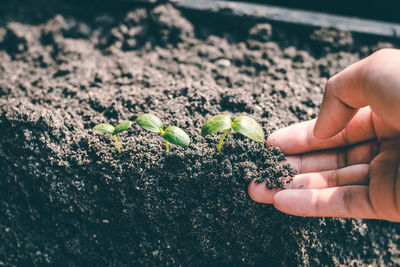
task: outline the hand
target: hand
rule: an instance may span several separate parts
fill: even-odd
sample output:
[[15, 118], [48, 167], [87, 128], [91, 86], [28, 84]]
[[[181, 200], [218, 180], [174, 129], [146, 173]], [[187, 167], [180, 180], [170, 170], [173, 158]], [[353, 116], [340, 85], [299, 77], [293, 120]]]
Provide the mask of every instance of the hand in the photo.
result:
[[298, 173], [284, 190], [268, 190], [264, 184], [249, 183], [249, 196], [256, 202], [271, 203], [279, 210], [292, 215], [303, 216], [361, 218], [379, 219], [400, 222], [400, 50], [384, 49], [352, 65], [330, 79], [327, 84], [318, 118], [281, 129], [271, 134], [267, 140], [267, 145], [278, 146], [287, 155], [287, 160]]

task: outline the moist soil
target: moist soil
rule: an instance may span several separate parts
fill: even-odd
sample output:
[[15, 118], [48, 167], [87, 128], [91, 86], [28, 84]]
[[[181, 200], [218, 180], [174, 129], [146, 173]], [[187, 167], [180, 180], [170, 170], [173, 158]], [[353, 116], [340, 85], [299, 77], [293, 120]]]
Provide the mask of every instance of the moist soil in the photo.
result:
[[[327, 78], [354, 62], [380, 48], [399, 46], [393, 41], [357, 35], [332, 29], [313, 29], [284, 25], [257, 24], [243, 19], [192, 12], [182, 13], [168, 3], [154, 3], [138, 7], [129, 2], [100, 2], [96, 7], [87, 1], [6, 1], [2, 2], [0, 11], [0, 266], [97, 266], [180, 265], [186, 266], [223, 265], [394, 265], [400, 264], [400, 227], [396, 223], [348, 219], [304, 218], [285, 215], [266, 204], [254, 203], [247, 194], [247, 185], [253, 179], [263, 179], [269, 188], [283, 186], [279, 178], [294, 175], [290, 167], [277, 165], [284, 157], [279, 149], [254, 142], [232, 132], [226, 137], [221, 153], [216, 153], [219, 134], [203, 138], [200, 134], [202, 124], [211, 116], [222, 112], [233, 117], [246, 115], [258, 120], [267, 135], [274, 129], [316, 117]], [[164, 150], [162, 137], [141, 129], [135, 124], [130, 130], [118, 136], [124, 154], [117, 156], [112, 137], [92, 130], [97, 123], [104, 122], [115, 124], [126, 119], [133, 121], [144, 112], [156, 113], [167, 125], [176, 125], [188, 132], [193, 142], [186, 148], [171, 145], [169, 152]]]

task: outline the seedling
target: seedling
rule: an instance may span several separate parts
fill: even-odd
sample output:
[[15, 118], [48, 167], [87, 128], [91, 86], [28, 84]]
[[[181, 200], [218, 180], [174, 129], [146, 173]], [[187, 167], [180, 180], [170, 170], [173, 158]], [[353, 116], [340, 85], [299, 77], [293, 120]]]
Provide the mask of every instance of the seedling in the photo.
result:
[[116, 144], [116, 146], [119, 156], [121, 153], [121, 152], [119, 144], [117, 138], [117, 134], [129, 129], [131, 126], [132, 122], [127, 120], [126, 120], [115, 126], [115, 127], [110, 124], [106, 123], [101, 123], [95, 126], [93, 129], [99, 131], [107, 133], [112, 135]]
[[264, 139], [264, 133], [260, 125], [253, 119], [249, 117], [245, 116], [240, 116], [236, 118], [232, 122], [231, 118], [227, 115], [219, 114], [221, 115], [216, 115], [207, 120], [202, 129], [201, 134], [203, 137], [220, 131], [224, 131], [217, 148], [218, 152], [220, 152], [223, 141], [226, 136], [231, 128], [237, 132], [256, 142], [262, 142]]
[[163, 124], [161, 120], [156, 116], [152, 114], [146, 113], [138, 117], [136, 121], [139, 126], [151, 132], [159, 132], [164, 139], [165, 143], [166, 150], [169, 150], [168, 142], [180, 146], [188, 146], [190, 142], [189, 136], [181, 128], [174, 126], [170, 126], [163, 130]]

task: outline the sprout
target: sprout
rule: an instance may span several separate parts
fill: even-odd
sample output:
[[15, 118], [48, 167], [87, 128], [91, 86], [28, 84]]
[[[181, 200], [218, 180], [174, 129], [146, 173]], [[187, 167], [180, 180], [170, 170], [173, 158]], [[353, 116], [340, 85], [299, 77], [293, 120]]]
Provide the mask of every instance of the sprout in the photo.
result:
[[120, 156], [121, 152], [120, 147], [116, 135], [130, 128], [132, 123], [131, 121], [126, 120], [122, 122], [115, 127], [110, 124], [106, 123], [101, 123], [95, 126], [93, 129], [99, 131], [107, 133], [112, 135], [115, 141], [118, 153]]
[[216, 115], [207, 120], [202, 129], [201, 134], [203, 137], [220, 131], [224, 131], [217, 148], [218, 152], [221, 150], [222, 143], [225, 137], [231, 128], [232, 128], [237, 132], [243, 135], [256, 142], [262, 142], [264, 139], [264, 133], [260, 125], [253, 119], [249, 117], [245, 116], [240, 116], [233, 120], [233, 123], [228, 115], [219, 114], [221, 115]]
[[151, 132], [159, 132], [165, 141], [165, 146], [168, 151], [168, 142], [176, 145], [183, 146], [188, 146], [190, 142], [189, 136], [181, 128], [174, 126], [170, 126], [163, 130], [163, 124], [161, 120], [156, 116], [152, 114], [146, 113], [138, 117], [136, 121], [139, 126]]

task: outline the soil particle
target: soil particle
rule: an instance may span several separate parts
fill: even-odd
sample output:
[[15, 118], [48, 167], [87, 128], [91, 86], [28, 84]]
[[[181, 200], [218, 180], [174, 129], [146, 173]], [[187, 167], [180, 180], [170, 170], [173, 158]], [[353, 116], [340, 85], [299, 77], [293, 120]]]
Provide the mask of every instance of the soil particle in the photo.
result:
[[310, 35], [310, 39], [321, 45], [325, 52], [343, 51], [347, 51], [352, 48], [353, 44], [353, 38], [350, 32], [341, 31], [334, 28], [322, 28], [316, 30]]
[[272, 26], [269, 24], [266, 23], [262, 24], [257, 24], [249, 30], [249, 38], [263, 42], [267, 42], [271, 37], [272, 33]]
[[106, 46], [113, 44], [117, 47], [123, 50], [131, 50], [149, 44], [155, 44], [165, 46], [169, 44], [177, 44], [178, 42], [187, 41], [194, 37], [194, 30], [192, 24], [179, 14], [181, 13], [170, 4], [163, 4], [165, 5], [160, 5], [153, 9], [149, 10], [142, 8], [128, 13], [121, 24], [111, 29], [108, 34], [103, 32], [105, 40], [99, 40], [102, 45]]
[[[268, 188], [283, 187], [281, 178], [295, 175], [288, 166], [278, 164], [284, 157], [278, 148], [255, 143], [234, 132], [229, 133], [223, 144], [221, 153], [215, 152], [221, 133], [202, 138], [199, 133], [203, 123], [212, 115], [224, 113], [234, 118], [240, 115], [250, 116], [261, 124], [267, 135], [274, 129], [316, 117], [324, 86], [328, 77], [380, 47], [399, 44], [368, 40], [330, 29], [321, 29], [314, 32], [266, 24], [243, 26], [232, 31], [228, 26], [235, 20], [208, 24], [209, 17], [203, 23], [177, 10], [170, 4], [157, 4], [130, 8], [89, 4], [85, 1], [59, 1], [55, 4], [47, 0], [14, 2], [7, 0], [0, 14], [0, 47], [0, 173], [0, 265], [13, 266], [69, 265], [74, 266], [189, 265], [278, 265], [291, 266], [314, 265], [395, 265], [399, 260], [399, 228], [397, 224], [375, 221], [292, 217], [281, 213], [269, 205], [255, 203], [247, 196], [247, 184], [253, 179], [265, 180]], [[100, 121], [114, 124], [126, 119], [133, 121], [144, 112], [151, 112], [159, 116], [166, 126], [175, 125], [188, 132], [193, 142], [186, 148], [173, 146], [166, 152], [161, 136], [144, 131], [136, 126], [118, 136], [123, 152], [121, 156], [117, 156], [112, 138], [91, 129]]]
[[11, 56], [25, 51], [28, 49], [27, 44], [27, 38], [29, 38], [29, 32], [27, 31], [27, 27], [19, 23], [14, 22], [10, 22], [6, 27], [5, 32], [3, 29], [3, 32], [2, 45], [5, 49]]
[[180, 12], [174, 8], [170, 3], [165, 5], [161, 5], [157, 7], [151, 11], [150, 16], [153, 22], [161, 35], [161, 41], [167, 43], [174, 43], [187, 40], [189, 38], [193, 37], [194, 31], [192, 24], [180, 15]]

